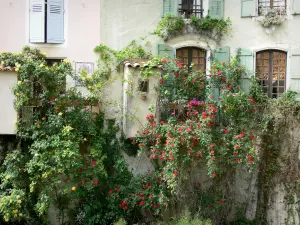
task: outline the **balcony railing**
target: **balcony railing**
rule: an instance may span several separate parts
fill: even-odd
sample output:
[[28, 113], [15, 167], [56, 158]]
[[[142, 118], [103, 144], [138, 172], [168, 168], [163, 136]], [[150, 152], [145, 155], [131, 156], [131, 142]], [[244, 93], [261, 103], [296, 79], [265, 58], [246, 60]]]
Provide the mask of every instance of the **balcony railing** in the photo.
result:
[[182, 16], [183, 14], [185, 18], [190, 18], [191, 15], [193, 15], [198, 18], [202, 18], [203, 16], [203, 0], [182, 0], [182, 2], [183, 3], [179, 4], [178, 11]]

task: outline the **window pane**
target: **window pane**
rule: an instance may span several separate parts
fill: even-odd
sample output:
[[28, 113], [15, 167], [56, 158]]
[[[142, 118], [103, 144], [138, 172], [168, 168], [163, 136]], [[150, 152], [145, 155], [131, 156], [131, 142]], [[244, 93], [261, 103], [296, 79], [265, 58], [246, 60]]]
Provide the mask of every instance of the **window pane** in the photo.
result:
[[256, 67], [257, 76], [260, 80], [260, 83], [264, 91], [272, 98], [276, 98], [280, 96], [284, 91], [285, 87], [286, 71], [286, 53], [281, 51], [271, 50], [269, 51], [257, 52], [256, 62], [257, 60]]
[[194, 64], [193, 69], [194, 71], [198, 71], [199, 70], [203, 72], [205, 72], [206, 64], [206, 51], [202, 49], [193, 47], [187, 47], [185, 48], [177, 49], [176, 54], [177, 58], [181, 61], [187, 66], [191, 65], [192, 63]]

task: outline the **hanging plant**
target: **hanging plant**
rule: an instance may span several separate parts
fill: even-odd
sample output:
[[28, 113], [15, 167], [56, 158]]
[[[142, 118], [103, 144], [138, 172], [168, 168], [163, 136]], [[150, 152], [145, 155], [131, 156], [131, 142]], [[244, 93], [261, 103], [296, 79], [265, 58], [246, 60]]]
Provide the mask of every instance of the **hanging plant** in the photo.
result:
[[257, 20], [260, 24], [267, 28], [274, 25], [280, 25], [286, 18], [286, 10], [284, 7], [280, 7], [278, 8], [265, 8], [261, 10], [261, 16], [258, 17]]

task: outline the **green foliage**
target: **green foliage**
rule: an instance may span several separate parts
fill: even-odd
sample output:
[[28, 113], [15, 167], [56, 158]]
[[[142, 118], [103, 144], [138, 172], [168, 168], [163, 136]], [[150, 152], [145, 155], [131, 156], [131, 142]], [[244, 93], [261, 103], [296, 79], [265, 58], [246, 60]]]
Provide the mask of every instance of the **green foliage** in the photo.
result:
[[[231, 21], [229, 18], [225, 20], [221, 19], [213, 19], [208, 16], [204, 18], [200, 18], [193, 16], [190, 19], [190, 23], [194, 29], [195, 32], [203, 35], [207, 35], [211, 38], [220, 41], [221, 36], [228, 33], [231, 25]], [[174, 16], [169, 14], [162, 18], [162, 19], [158, 24], [157, 28], [151, 33], [156, 35], [166, 40], [180, 34], [182, 34], [186, 25], [184, 18]]]
[[183, 18], [181, 17], [176, 17], [170, 14], [167, 14], [167, 15], [163, 17], [161, 21], [159, 21], [157, 28], [154, 30], [152, 34], [156, 35], [162, 38], [167, 39], [170, 37], [177, 35], [181, 33], [182, 33], [184, 26], [185, 28], [185, 23]]

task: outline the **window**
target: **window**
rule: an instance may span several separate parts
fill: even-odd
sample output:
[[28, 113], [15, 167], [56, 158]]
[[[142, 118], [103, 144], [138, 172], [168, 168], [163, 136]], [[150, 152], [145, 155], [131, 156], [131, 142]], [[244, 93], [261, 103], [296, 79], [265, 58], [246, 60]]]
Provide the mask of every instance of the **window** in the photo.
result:
[[190, 18], [190, 17], [193, 13], [196, 17], [201, 18], [203, 17], [203, 0], [182, 0], [178, 10], [181, 15], [182, 13], [185, 17], [186, 18]]
[[44, 43], [59, 44], [64, 43], [64, 0], [30, 0], [30, 6], [29, 23], [30, 30], [29, 39], [31, 43]]
[[176, 50], [176, 57], [182, 62], [189, 68], [192, 63], [194, 64], [193, 68], [191, 68], [195, 71], [200, 70], [201, 72], [205, 72], [206, 68], [206, 51], [200, 48], [192, 47], [185, 47]]
[[259, 14], [261, 14], [263, 9], [270, 8], [275, 8], [282, 9], [282, 8], [286, 9], [286, 0], [258, 0], [258, 10]]
[[46, 58], [48, 59], [45, 59], [48, 67], [49, 66], [53, 66], [55, 62], [58, 66], [59, 65], [61, 64], [63, 59], [51, 58]]
[[141, 92], [146, 93], [148, 93], [149, 87], [149, 82], [146, 80], [139, 80], [139, 86], [138, 90]]
[[269, 97], [274, 98], [280, 97], [285, 91], [286, 79], [287, 56], [286, 52], [281, 51], [277, 50], [270, 50], [266, 51], [262, 51], [257, 53], [256, 58], [256, 70], [257, 76], [263, 89], [265, 93], [267, 93]]

